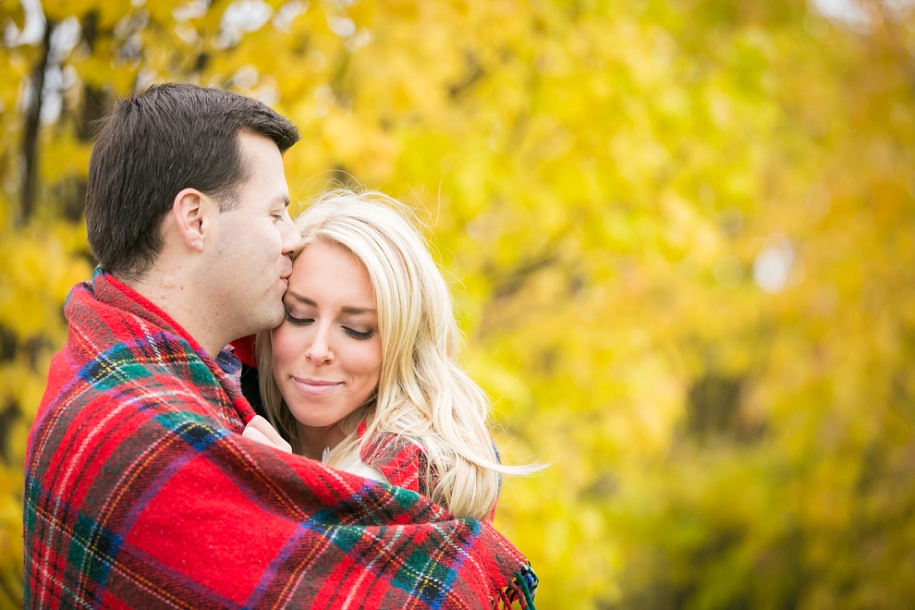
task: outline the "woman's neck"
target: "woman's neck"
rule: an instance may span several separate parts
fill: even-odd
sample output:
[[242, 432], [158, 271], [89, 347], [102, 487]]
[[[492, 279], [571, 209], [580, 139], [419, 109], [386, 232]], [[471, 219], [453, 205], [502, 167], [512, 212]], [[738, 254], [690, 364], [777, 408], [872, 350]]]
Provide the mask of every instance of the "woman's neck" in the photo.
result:
[[325, 449], [332, 449], [345, 438], [337, 423], [324, 427], [316, 427], [306, 426], [297, 422], [297, 428], [300, 454], [306, 457], [317, 460], [321, 460]]

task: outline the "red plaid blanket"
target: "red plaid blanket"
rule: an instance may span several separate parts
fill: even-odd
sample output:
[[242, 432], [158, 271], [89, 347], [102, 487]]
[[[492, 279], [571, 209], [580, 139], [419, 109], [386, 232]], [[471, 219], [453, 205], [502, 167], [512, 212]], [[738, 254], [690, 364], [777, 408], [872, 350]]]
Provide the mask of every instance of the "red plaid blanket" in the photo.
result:
[[[417, 492], [427, 497], [431, 497], [433, 488], [437, 483], [433, 472], [431, 480], [427, 472], [428, 462], [424, 446], [417, 441], [392, 435], [386, 435], [371, 440], [360, 450], [360, 458], [362, 462], [376, 468], [391, 484]], [[367, 426], [363, 421], [359, 426], [357, 433], [361, 439], [365, 434]], [[493, 522], [495, 515], [495, 506], [486, 519], [489, 523]]]
[[537, 580], [522, 554], [487, 523], [454, 517], [413, 491], [367, 481], [302, 457], [280, 453], [239, 435], [254, 413], [233, 384], [199, 346], [162, 311], [106, 273], [97, 273], [92, 282], [76, 286], [64, 308], [70, 325], [68, 344], [52, 360], [47, 390], [30, 433], [27, 453], [24, 513], [26, 607], [179, 608], [474, 608], [519, 605], [532, 608]]

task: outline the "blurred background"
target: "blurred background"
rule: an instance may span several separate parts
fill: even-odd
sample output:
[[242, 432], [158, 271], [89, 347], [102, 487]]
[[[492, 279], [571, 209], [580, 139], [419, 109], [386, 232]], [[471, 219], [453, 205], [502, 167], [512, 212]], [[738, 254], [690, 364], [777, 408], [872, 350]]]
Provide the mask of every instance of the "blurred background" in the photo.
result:
[[541, 578], [538, 607], [600, 609], [915, 608], [915, 0], [210, 0], [0, 0], [0, 608], [22, 604], [22, 466], [27, 432], [42, 394], [50, 356], [66, 341], [61, 306], [72, 284], [89, 278], [93, 266], [82, 217], [87, 163], [98, 122], [115, 100], [157, 81], [177, 80], [230, 89], [261, 99], [296, 122], [305, 137], [285, 157], [291, 193], [297, 202], [333, 184], [357, 184], [383, 191], [417, 207], [453, 291], [467, 342], [466, 364], [493, 399], [496, 440], [509, 461], [547, 460], [553, 464], [538, 476], [506, 481], [497, 526], [528, 555]]

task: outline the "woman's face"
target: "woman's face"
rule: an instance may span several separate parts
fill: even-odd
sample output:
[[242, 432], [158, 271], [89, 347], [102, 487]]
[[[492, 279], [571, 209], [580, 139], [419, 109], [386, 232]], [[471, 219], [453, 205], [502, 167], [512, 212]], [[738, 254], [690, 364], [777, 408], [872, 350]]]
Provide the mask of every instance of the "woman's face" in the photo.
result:
[[[365, 402], [377, 387], [382, 359], [382, 345], [379, 337], [376, 299], [366, 267], [352, 252], [340, 245], [318, 241], [307, 246], [296, 258], [284, 300], [286, 315], [284, 322], [272, 332], [272, 364], [275, 380], [291, 412], [298, 423], [300, 441], [307, 453], [333, 446], [344, 437], [335, 425]], [[308, 447], [316, 442], [323, 447]]]

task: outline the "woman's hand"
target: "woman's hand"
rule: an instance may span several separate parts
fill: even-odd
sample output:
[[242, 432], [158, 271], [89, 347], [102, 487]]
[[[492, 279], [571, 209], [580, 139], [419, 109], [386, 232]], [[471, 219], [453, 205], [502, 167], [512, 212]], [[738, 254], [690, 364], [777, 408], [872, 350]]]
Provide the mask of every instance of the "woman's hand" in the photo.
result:
[[287, 453], [292, 453], [290, 444], [283, 439], [275, 428], [266, 419], [259, 415], [255, 415], [246, 426], [242, 436], [268, 446], [276, 448]]

